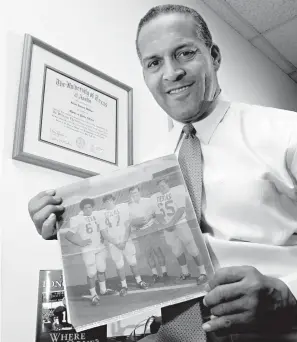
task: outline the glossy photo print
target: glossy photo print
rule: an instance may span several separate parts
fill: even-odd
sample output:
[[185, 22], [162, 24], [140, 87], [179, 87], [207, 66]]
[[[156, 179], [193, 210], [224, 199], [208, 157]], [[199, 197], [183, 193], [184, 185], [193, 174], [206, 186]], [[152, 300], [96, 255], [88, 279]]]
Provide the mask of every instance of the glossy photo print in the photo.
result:
[[108, 177], [96, 176], [65, 187], [58, 190], [57, 194], [62, 197], [66, 209], [62, 219], [59, 223], [58, 235], [61, 247], [66, 295], [71, 321], [77, 331], [81, 331], [93, 327], [120, 320], [138, 314], [147, 310], [173, 304], [201, 296], [205, 293], [205, 287], [213, 269], [177, 159], [175, 155], [171, 155], [111, 173]]

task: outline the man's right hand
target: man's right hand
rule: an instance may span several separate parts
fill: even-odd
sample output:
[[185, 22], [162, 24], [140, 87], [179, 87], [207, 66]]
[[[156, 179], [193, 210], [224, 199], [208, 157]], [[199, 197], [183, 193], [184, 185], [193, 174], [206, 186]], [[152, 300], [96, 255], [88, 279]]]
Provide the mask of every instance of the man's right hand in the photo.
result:
[[119, 249], [122, 250], [124, 250], [126, 246], [126, 242], [122, 242], [120, 243], [119, 243], [115, 246]]
[[91, 244], [92, 242], [92, 240], [90, 239], [86, 239], [88, 240], [83, 240], [81, 246], [81, 247], [85, 247]]
[[139, 218], [135, 218], [131, 220], [131, 222], [132, 226], [133, 226], [138, 230], [144, 226], [148, 221], [145, 217], [137, 217]]
[[56, 224], [57, 216], [60, 216], [64, 211], [64, 207], [60, 204], [62, 203], [62, 199], [56, 196], [55, 197], [56, 191], [54, 190], [47, 190], [49, 191], [44, 191], [38, 194], [29, 201], [28, 208], [31, 218], [34, 223], [38, 233], [46, 240], [56, 239], [56, 235], [57, 233], [56, 228]]

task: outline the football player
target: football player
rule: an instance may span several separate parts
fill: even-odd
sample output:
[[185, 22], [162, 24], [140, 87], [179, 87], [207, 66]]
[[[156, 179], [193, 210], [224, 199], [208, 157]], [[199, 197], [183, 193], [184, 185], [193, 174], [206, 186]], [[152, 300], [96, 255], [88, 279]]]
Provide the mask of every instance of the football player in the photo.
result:
[[[114, 290], [106, 288], [106, 280], [105, 276], [107, 251], [100, 232], [100, 211], [94, 211], [95, 204], [93, 199], [85, 198], [80, 203], [80, 208], [82, 212], [76, 216], [71, 218], [70, 223], [70, 230], [66, 233], [65, 238], [70, 242], [80, 247], [82, 258], [86, 268], [87, 274], [87, 280], [91, 296], [91, 303], [94, 305], [100, 305], [100, 296], [101, 295], [110, 295], [115, 293]], [[100, 294], [97, 293], [96, 286], [97, 279], [99, 279]]]
[[144, 232], [144, 234], [139, 237], [139, 241], [141, 250], [144, 250], [148, 264], [152, 272], [152, 276], [154, 284], [160, 280], [156, 266], [155, 256], [157, 260], [162, 272], [164, 280], [168, 279], [168, 276], [165, 261], [165, 257], [162, 248], [164, 248], [162, 241], [163, 241], [163, 233], [160, 231], [152, 229], [156, 226], [154, 209], [150, 198], [141, 197], [140, 189], [138, 186], [134, 186], [129, 189], [130, 199], [129, 207], [130, 223], [135, 230]]
[[54, 311], [54, 316], [57, 317], [58, 317], [59, 323], [61, 325], [63, 325], [63, 323], [68, 323], [67, 311], [65, 306], [65, 302], [63, 300], [63, 305], [61, 305], [55, 308]]
[[109, 242], [110, 254], [116, 266], [118, 275], [119, 275], [121, 282], [120, 296], [126, 296], [128, 289], [124, 265], [124, 257], [126, 260], [135, 278], [138, 287], [146, 290], [149, 286], [142, 280], [137, 266], [136, 255], [136, 249], [130, 237], [131, 227], [129, 220], [129, 212], [128, 205], [123, 203], [123, 204], [116, 205], [114, 196], [110, 194], [103, 197], [103, 202], [105, 206], [104, 217], [104, 222], [105, 226], [101, 227], [101, 232], [104, 239]]
[[58, 317], [59, 324], [64, 328], [65, 327], [71, 327], [71, 325], [68, 321], [68, 317], [66, 305], [66, 301], [65, 297], [63, 297], [62, 304], [55, 308], [53, 313], [55, 317]]
[[185, 280], [191, 277], [189, 272], [185, 253], [185, 249], [193, 257], [198, 269], [198, 276], [197, 283], [200, 284], [205, 282], [207, 278], [205, 268], [200, 257], [199, 252], [190, 228], [187, 222], [185, 209], [186, 207], [186, 194], [185, 187], [181, 185], [173, 188], [170, 188], [167, 180], [163, 178], [158, 180], [157, 185], [160, 192], [153, 196], [157, 214], [156, 216], [159, 222], [163, 225], [166, 243], [171, 247], [173, 253], [177, 259], [182, 271], [180, 278], [181, 280]]

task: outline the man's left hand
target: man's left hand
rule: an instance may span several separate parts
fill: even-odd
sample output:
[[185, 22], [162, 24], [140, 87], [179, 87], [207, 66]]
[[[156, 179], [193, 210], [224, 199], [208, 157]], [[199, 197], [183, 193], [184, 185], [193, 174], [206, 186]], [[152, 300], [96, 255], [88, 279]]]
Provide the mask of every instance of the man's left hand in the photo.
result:
[[281, 332], [290, 331], [293, 325], [297, 323], [297, 301], [285, 283], [276, 278], [265, 276], [253, 267], [247, 266], [220, 268], [209, 282], [209, 290], [204, 299], [204, 303], [210, 310], [213, 316], [211, 320], [207, 322], [203, 325], [204, 330], [208, 332], [215, 332], [221, 335], [227, 335], [232, 333], [257, 332]]
[[121, 250], [124, 250], [126, 246], [126, 242], [122, 242], [118, 244], [117, 243], [117, 247]]

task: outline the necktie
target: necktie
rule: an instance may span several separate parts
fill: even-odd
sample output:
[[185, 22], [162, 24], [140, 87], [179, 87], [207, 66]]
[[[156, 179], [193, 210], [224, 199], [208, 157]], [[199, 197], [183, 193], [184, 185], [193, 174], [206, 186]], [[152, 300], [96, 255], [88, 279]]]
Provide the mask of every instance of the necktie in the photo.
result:
[[[202, 328], [203, 321], [201, 299], [196, 299], [168, 307], [162, 309], [162, 325], [157, 333], [156, 342], [203, 342], [207, 341], [206, 334]], [[198, 221], [199, 223], [201, 216], [202, 177], [202, 156], [200, 142], [196, 135], [196, 131], [192, 124], [186, 124], [183, 129], [185, 136], [180, 150], [178, 159], [193, 205]]]
[[183, 131], [185, 135], [182, 145], [180, 149], [178, 158], [183, 176], [190, 196], [191, 198], [198, 222], [200, 222], [201, 217], [202, 181], [202, 155], [200, 141], [196, 135], [196, 131], [192, 124], [188, 124], [184, 126]]

